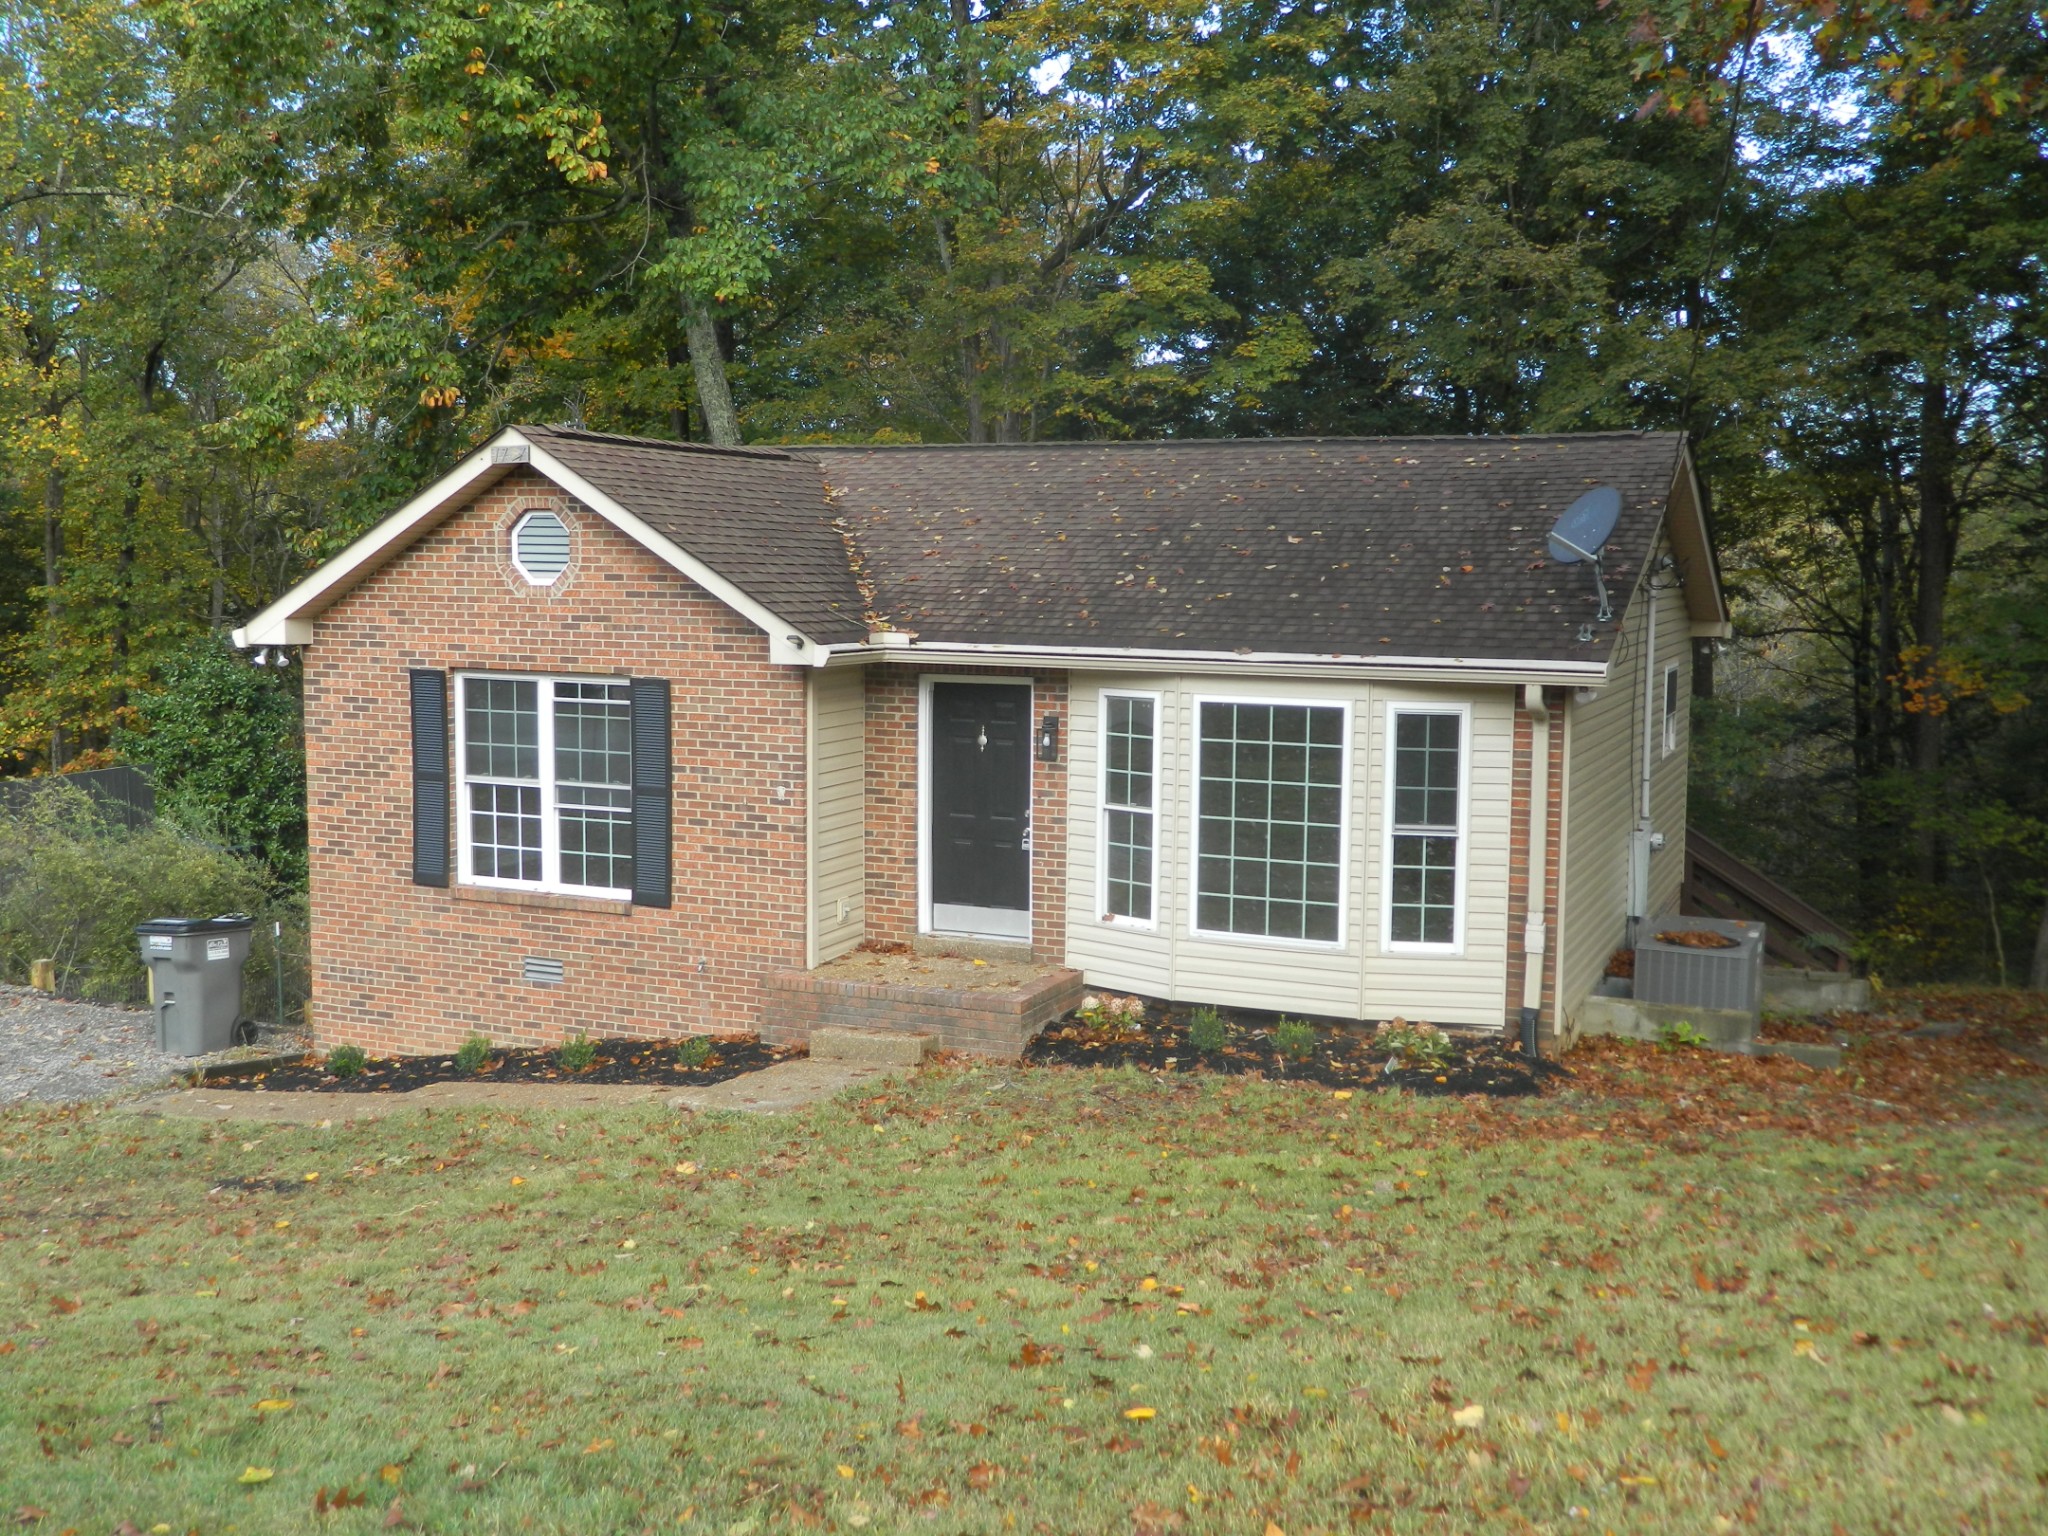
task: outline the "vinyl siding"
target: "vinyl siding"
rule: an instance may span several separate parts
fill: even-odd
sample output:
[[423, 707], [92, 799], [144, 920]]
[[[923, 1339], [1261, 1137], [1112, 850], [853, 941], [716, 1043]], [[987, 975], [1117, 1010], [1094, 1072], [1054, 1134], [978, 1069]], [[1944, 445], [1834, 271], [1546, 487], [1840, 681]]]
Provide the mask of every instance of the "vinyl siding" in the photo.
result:
[[[1558, 997], [1568, 1018], [1597, 983], [1613, 950], [1626, 942], [1630, 834], [1637, 821], [1643, 742], [1647, 607], [1633, 602], [1610, 669], [1611, 682], [1588, 701], [1574, 696], [1567, 707], [1565, 818], [1561, 881]], [[1650, 855], [1650, 915], [1676, 910], [1683, 877], [1688, 726], [1684, 713], [1690, 704], [1690, 623], [1683, 591], [1675, 586], [1657, 594], [1657, 655], [1646, 686], [1652, 689], [1652, 829], [1665, 833], [1666, 846]], [[1681, 714], [1678, 749], [1668, 757], [1661, 756], [1663, 668], [1674, 661], [1680, 666]]]
[[[810, 733], [812, 802], [810, 819], [811, 965], [820, 964], [848, 951], [863, 938], [865, 930], [865, 678], [860, 668], [813, 671], [810, 675]], [[841, 917], [840, 902], [846, 902], [846, 916]]]
[[[1499, 1029], [1505, 1008], [1513, 699], [1509, 689], [1430, 689], [1322, 682], [1234, 683], [1210, 677], [1136, 674], [1076, 679], [1070, 703], [1068, 960], [1093, 986], [1193, 1002], [1351, 1018], [1407, 1018]], [[1223, 698], [1349, 706], [1350, 717], [1342, 943], [1328, 946], [1198, 935], [1191, 930], [1197, 700]], [[1468, 707], [1464, 938], [1460, 953], [1389, 953], [1382, 945], [1381, 910], [1387, 708], [1404, 703]], [[1146, 692], [1159, 696], [1155, 923], [1149, 927], [1105, 920], [1100, 885], [1100, 702], [1104, 691]]]

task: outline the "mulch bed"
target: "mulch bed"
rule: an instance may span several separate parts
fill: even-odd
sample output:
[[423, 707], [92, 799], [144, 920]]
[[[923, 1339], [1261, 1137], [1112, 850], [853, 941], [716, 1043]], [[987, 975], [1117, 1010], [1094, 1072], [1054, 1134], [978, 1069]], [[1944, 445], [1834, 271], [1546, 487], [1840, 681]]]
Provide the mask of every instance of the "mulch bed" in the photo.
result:
[[677, 1041], [598, 1040], [595, 1064], [580, 1073], [565, 1070], [554, 1048], [496, 1049], [483, 1069], [471, 1072], [457, 1065], [454, 1055], [372, 1058], [361, 1073], [347, 1078], [334, 1076], [319, 1057], [260, 1073], [208, 1082], [208, 1091], [257, 1090], [345, 1093], [402, 1093], [431, 1084], [451, 1082], [533, 1083], [556, 1082], [605, 1085], [702, 1086], [721, 1082], [805, 1053], [800, 1047], [768, 1046], [752, 1036], [714, 1039], [711, 1058], [701, 1067], [685, 1067], [677, 1060]]
[[1272, 1042], [1272, 1029], [1279, 1015], [1220, 1009], [1229, 1031], [1222, 1051], [1199, 1052], [1188, 1039], [1191, 1007], [1146, 999], [1145, 1022], [1137, 1032], [1120, 1032], [1091, 1025], [1072, 1014], [1048, 1026], [1026, 1047], [1025, 1060], [1032, 1064], [1090, 1067], [1127, 1065], [1155, 1073], [1210, 1073], [1257, 1076], [1357, 1091], [1405, 1089], [1424, 1095], [1484, 1095], [1507, 1098], [1536, 1095], [1547, 1080], [1571, 1077], [1569, 1070], [1549, 1060], [1531, 1061], [1506, 1039], [1454, 1036], [1457, 1058], [1440, 1068], [1389, 1065], [1390, 1053], [1369, 1034], [1329, 1025], [1319, 1028], [1315, 1051], [1304, 1061], [1284, 1056]]

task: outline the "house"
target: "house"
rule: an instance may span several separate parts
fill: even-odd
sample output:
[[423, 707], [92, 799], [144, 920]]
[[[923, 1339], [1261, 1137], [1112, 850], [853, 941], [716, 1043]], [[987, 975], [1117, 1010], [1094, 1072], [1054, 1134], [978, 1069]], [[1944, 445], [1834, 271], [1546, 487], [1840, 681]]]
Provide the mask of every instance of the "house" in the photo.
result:
[[[317, 1032], [385, 1052], [450, 1050], [473, 1030], [507, 1043], [764, 1026], [787, 1038], [822, 1018], [803, 978], [866, 939], [978, 941], [1072, 969], [1072, 985], [1341, 1019], [1407, 1018], [1501, 1032], [1534, 1010], [1546, 1035], [1563, 1035], [1635, 918], [1675, 909], [1683, 860], [1690, 658], [1729, 626], [1684, 440], [1673, 434], [723, 449], [528, 425], [507, 430], [247, 623], [239, 645], [303, 650]], [[1545, 538], [1567, 504], [1599, 485], [1616, 489], [1622, 509], [1602, 561], [1613, 612], [1603, 619], [1593, 567], [1552, 560]], [[1022, 1039], [947, 1034], [948, 1043], [1013, 1052]]]

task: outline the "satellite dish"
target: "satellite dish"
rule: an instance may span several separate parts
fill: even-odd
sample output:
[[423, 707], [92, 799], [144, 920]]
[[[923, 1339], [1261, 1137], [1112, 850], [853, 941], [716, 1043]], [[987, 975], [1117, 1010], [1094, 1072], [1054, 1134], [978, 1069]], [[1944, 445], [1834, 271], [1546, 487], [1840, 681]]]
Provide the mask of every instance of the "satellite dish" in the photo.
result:
[[1617, 524], [1622, 507], [1622, 495], [1614, 486], [1598, 486], [1580, 495], [1557, 520], [1547, 539], [1550, 556], [1560, 564], [1589, 563], [1600, 600], [1595, 622], [1610, 622], [1613, 616], [1600, 557]]

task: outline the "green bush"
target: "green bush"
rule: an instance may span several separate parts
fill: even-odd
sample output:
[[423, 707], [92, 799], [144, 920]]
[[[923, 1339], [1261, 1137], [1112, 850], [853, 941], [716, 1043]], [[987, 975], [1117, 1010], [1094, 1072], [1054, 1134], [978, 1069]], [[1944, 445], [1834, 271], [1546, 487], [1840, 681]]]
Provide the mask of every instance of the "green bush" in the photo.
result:
[[1276, 1048], [1282, 1055], [1298, 1061], [1305, 1061], [1313, 1057], [1318, 1041], [1318, 1034], [1314, 1026], [1305, 1021], [1283, 1018], [1272, 1029], [1272, 1039]]
[[112, 745], [121, 759], [146, 769], [155, 784], [159, 817], [221, 842], [266, 865], [283, 888], [303, 888], [306, 870], [306, 797], [298, 668], [259, 668], [219, 637], [207, 636], [178, 653], [162, 667], [156, 687], [134, 696], [135, 723], [116, 728]]
[[1428, 1024], [1413, 1024], [1397, 1019], [1379, 1025], [1373, 1039], [1377, 1048], [1387, 1050], [1404, 1065], [1437, 1071], [1451, 1065], [1458, 1057], [1458, 1047], [1444, 1032]]
[[1707, 1037], [1688, 1021], [1665, 1025], [1658, 1032], [1658, 1042], [1666, 1051], [1684, 1048], [1698, 1049], [1707, 1047], [1710, 1043]]
[[367, 1067], [368, 1059], [365, 1052], [358, 1046], [345, 1044], [334, 1048], [328, 1055], [326, 1065], [328, 1072], [339, 1078], [347, 1079], [360, 1075]]
[[455, 1063], [461, 1070], [471, 1073], [480, 1073], [491, 1060], [491, 1043], [487, 1037], [473, 1032], [455, 1052]]
[[708, 1038], [701, 1036], [692, 1036], [680, 1041], [676, 1049], [676, 1054], [679, 1065], [687, 1069], [697, 1068], [708, 1064], [713, 1054], [712, 1044]]
[[563, 1042], [557, 1053], [559, 1063], [564, 1070], [573, 1073], [580, 1073], [589, 1069], [595, 1062], [597, 1055], [597, 1046], [581, 1030]]
[[268, 1020], [276, 1013], [277, 949], [271, 923], [282, 923], [287, 1014], [295, 1013], [307, 994], [304, 969], [306, 920], [303, 896], [275, 896], [262, 866], [164, 821], [134, 830], [104, 819], [88, 794], [57, 776], [37, 781], [0, 804], [0, 977], [25, 982], [32, 960], [53, 958], [60, 994], [99, 1000], [137, 1002], [145, 996], [147, 975], [133, 930], [141, 920], [164, 916], [206, 917], [244, 911], [258, 919], [244, 978], [244, 1014]]
[[1213, 1053], [1223, 1049], [1227, 1041], [1227, 1027], [1220, 1013], [1214, 1007], [1204, 1006], [1194, 1010], [1189, 1023], [1188, 1034], [1191, 1045], [1198, 1051]]

